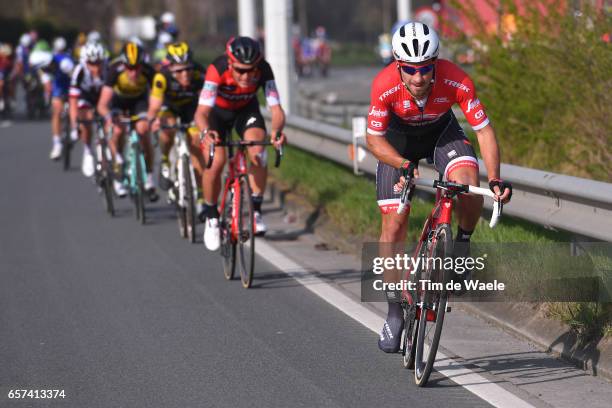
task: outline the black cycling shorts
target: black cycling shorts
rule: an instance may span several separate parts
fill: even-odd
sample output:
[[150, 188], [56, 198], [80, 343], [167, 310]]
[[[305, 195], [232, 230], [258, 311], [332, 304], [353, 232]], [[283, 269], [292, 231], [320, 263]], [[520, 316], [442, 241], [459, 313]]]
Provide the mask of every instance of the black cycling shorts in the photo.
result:
[[246, 130], [252, 128], [260, 128], [266, 131], [265, 121], [261, 113], [257, 99], [255, 97], [249, 104], [237, 111], [226, 110], [214, 106], [209, 116], [209, 125], [211, 130], [216, 130], [224, 141], [228, 135], [231, 135], [232, 128], [235, 128], [241, 139]]
[[171, 104], [163, 105], [161, 115], [168, 114], [168, 113], [177, 118], [180, 118], [182, 124], [188, 124], [193, 122], [196, 109], [198, 105], [197, 102], [184, 105], [179, 107]]
[[148, 93], [144, 92], [141, 96], [134, 98], [129, 98], [121, 97], [115, 94], [113, 96], [110, 103], [110, 108], [113, 113], [120, 114], [127, 114], [131, 116], [138, 116], [143, 118], [147, 118], [148, 104]]
[[[422, 126], [411, 126], [400, 123], [399, 119], [392, 117], [385, 137], [390, 144], [397, 150], [400, 155], [413, 162], [417, 162], [424, 158], [433, 163], [436, 170], [446, 178], [456, 169], [462, 167], [471, 167], [478, 170], [478, 161], [474, 150], [453, 113], [450, 111], [433, 124]], [[397, 209], [399, 202], [399, 192], [394, 191], [393, 186], [398, 183], [401, 175], [400, 170], [378, 161], [376, 176], [377, 201], [382, 213], [386, 214]]]

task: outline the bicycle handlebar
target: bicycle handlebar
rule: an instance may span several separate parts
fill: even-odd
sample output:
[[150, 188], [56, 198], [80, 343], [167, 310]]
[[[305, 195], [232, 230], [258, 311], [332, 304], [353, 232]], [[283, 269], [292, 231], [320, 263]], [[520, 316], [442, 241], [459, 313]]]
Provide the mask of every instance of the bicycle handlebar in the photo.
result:
[[[208, 160], [206, 167], [210, 168], [214, 159], [215, 153], [215, 147], [222, 147], [226, 146], [231, 147], [236, 146], [240, 147], [259, 146], [266, 146], [273, 145], [273, 143], [268, 141], [254, 141], [240, 140], [238, 141], [225, 141], [218, 143], [214, 143], [214, 142], [209, 145]], [[279, 167], [283, 154], [283, 147], [281, 146], [277, 149], [275, 149], [276, 154], [275, 161], [275, 167]], [[280, 138], [280, 132], [277, 132], [275, 139], [277, 140]]]
[[410, 184], [437, 189], [439, 188], [453, 191], [459, 194], [471, 193], [478, 195], [490, 197], [493, 201], [493, 206], [491, 219], [489, 224], [490, 228], [494, 228], [497, 224], [503, 212], [503, 203], [496, 199], [496, 194], [489, 189], [468, 185], [429, 179], [411, 178], [405, 184], [400, 197], [400, 203], [397, 210], [397, 214], [402, 214], [407, 206], [407, 201], [408, 193], [410, 190]]

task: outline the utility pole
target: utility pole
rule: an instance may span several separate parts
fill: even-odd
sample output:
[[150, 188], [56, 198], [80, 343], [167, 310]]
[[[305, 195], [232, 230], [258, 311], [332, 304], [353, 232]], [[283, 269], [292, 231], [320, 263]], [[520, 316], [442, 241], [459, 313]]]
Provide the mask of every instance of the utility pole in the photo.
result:
[[398, 21], [410, 21], [412, 18], [412, 1], [410, 0], [397, 0], [397, 9]]
[[239, 30], [239, 36], [247, 36], [255, 39], [257, 34], [256, 29], [256, 21], [255, 0], [238, 0], [238, 8]]
[[294, 65], [293, 50], [291, 46], [291, 30], [293, 15], [292, 0], [264, 0], [265, 49], [266, 59], [270, 64], [274, 73], [276, 82], [283, 107], [287, 113], [292, 113], [295, 102], [294, 89], [295, 89], [294, 72]]

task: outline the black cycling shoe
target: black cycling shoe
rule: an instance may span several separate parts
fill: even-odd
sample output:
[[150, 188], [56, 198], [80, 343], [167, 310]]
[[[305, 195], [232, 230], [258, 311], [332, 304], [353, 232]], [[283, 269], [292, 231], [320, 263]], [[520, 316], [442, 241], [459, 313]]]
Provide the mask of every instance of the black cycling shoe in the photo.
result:
[[378, 345], [379, 349], [386, 353], [396, 353], [400, 351], [401, 335], [403, 330], [404, 324], [404, 320], [400, 317], [386, 320], [381, 331], [380, 336], [378, 341]]
[[157, 193], [155, 188], [151, 188], [147, 190], [146, 193], [150, 202], [155, 202], [159, 199], [159, 195]]
[[[455, 272], [454, 282], [461, 282], [461, 289], [452, 291], [455, 296], [461, 296], [467, 292], [466, 282], [471, 280], [472, 270], [467, 268], [464, 272], [460, 274]], [[455, 241], [453, 248], [453, 258], [465, 258], [470, 257], [470, 241]]]

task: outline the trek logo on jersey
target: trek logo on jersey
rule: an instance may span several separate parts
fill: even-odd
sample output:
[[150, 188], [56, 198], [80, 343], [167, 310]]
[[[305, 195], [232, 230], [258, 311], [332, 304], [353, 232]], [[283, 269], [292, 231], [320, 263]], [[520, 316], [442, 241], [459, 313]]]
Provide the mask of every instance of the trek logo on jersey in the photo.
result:
[[479, 98], [474, 100], [470, 99], [468, 102], [466, 113], [468, 113], [473, 109], [479, 106], [480, 104]]
[[438, 103], [440, 104], [445, 103], [449, 103], [450, 101], [451, 100], [447, 97], [438, 97], [433, 100], [433, 103]]
[[384, 101], [385, 98], [392, 94], [396, 92], [400, 89], [401, 85], [399, 84], [394, 87], [386, 91], [382, 94], [380, 95], [379, 99], [380, 101]]
[[404, 100], [403, 103], [403, 109], [406, 109], [404, 110], [410, 109], [410, 101], [408, 100]]
[[388, 116], [388, 111], [386, 110], [375, 109], [377, 108], [373, 106], [368, 114], [369, 116], [380, 117], [384, 117]]
[[455, 81], [454, 80], [444, 79], [444, 83], [447, 85], [458, 88], [466, 92], [470, 92], [470, 88], [463, 84]]

